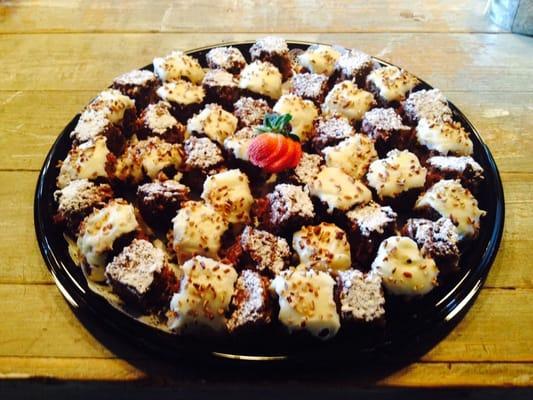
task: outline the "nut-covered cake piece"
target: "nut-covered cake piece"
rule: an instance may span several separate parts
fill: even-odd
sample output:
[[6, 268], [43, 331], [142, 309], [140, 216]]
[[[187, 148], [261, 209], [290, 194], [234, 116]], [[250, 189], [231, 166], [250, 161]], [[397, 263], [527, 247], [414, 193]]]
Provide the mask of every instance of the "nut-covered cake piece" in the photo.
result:
[[246, 66], [241, 72], [240, 76], [239, 87], [247, 92], [248, 95], [255, 97], [263, 97], [275, 100], [281, 96], [282, 90], [282, 76], [279, 70], [272, 64], [268, 62], [255, 61]]
[[145, 139], [151, 136], [157, 136], [170, 143], [178, 143], [183, 141], [186, 135], [186, 129], [171, 113], [171, 106], [168, 102], [160, 101], [157, 103], [148, 105], [141, 113], [136, 122], [136, 134], [141, 139]]
[[460, 180], [463, 187], [468, 188], [471, 192], [476, 193], [484, 178], [483, 173], [483, 169], [480, 164], [475, 161], [472, 157], [468, 156], [457, 157], [449, 156], [434, 156], [427, 159], [428, 173], [427, 185], [430, 186], [443, 179]]
[[138, 186], [136, 195], [138, 207], [143, 219], [151, 225], [165, 229], [169, 227], [171, 223], [171, 219], [175, 216], [177, 211], [182, 203], [188, 200], [190, 191], [188, 187], [180, 183], [173, 180], [167, 180], [163, 181], [157, 181], [143, 184]]
[[376, 99], [380, 105], [385, 106], [394, 105], [405, 99], [409, 94], [419, 83], [418, 79], [406, 71], [394, 66], [387, 66], [376, 69], [369, 74], [366, 81], [367, 85], [367, 89], [375, 95]]
[[356, 84], [350, 81], [342, 81], [334, 86], [330, 92], [328, 93], [322, 106], [322, 112], [327, 115], [331, 115], [338, 114], [345, 117], [351, 122], [359, 121], [363, 118], [364, 114], [376, 104], [373, 95], [369, 92], [358, 88]]
[[241, 97], [234, 105], [234, 114], [238, 119], [239, 123], [239, 127], [252, 126], [261, 124], [263, 122], [265, 115], [271, 113], [272, 110], [268, 103], [263, 99], [257, 99], [249, 97]]
[[171, 111], [172, 115], [180, 122], [185, 123], [195, 113], [199, 111], [206, 95], [203, 87], [184, 80], [176, 80], [178, 81], [167, 82], [157, 89], [157, 96], [162, 100], [168, 102], [172, 106]]
[[290, 119], [291, 133], [297, 136], [301, 142], [307, 141], [313, 134], [313, 125], [314, 121], [318, 116], [318, 110], [312, 101], [302, 99], [302, 98], [292, 94], [287, 94], [280, 97], [273, 108], [273, 111], [281, 115], [286, 114], [290, 114], [292, 118]]
[[188, 121], [187, 126], [188, 131], [197, 135], [204, 135], [216, 142], [222, 145], [227, 137], [233, 135], [237, 128], [237, 118], [232, 114], [226, 111], [219, 104], [207, 104], [199, 113], [195, 115]]
[[205, 75], [202, 84], [206, 94], [206, 101], [220, 104], [227, 109], [232, 110], [234, 102], [238, 100], [240, 92], [238, 85], [238, 80], [230, 73], [222, 69], [217, 69], [213, 70], [209, 70]]
[[290, 92], [304, 99], [313, 101], [315, 104], [320, 105], [324, 100], [329, 88], [328, 85], [329, 78], [325, 75], [321, 74], [303, 73], [299, 74], [295, 74], [291, 79]]
[[274, 235], [266, 231], [247, 226], [243, 231], [240, 237], [240, 244], [244, 254], [248, 256], [253, 266], [262, 272], [268, 271], [274, 274], [278, 273], [285, 268], [288, 264], [291, 253], [287, 241], [283, 238]]
[[170, 81], [186, 80], [195, 84], [201, 84], [204, 74], [204, 72], [198, 60], [180, 51], [176, 50], [163, 57], [158, 57], [153, 59], [154, 71], [161, 80], [165, 82]]
[[422, 119], [425, 119], [429, 121], [441, 122], [452, 121], [452, 112], [449, 106], [446, 98], [439, 89], [432, 89], [430, 90], [421, 90], [410, 94], [408, 98], [403, 102], [402, 106], [403, 112], [406, 118], [410, 123], [415, 124]]
[[365, 79], [366, 77], [374, 67], [374, 62], [371, 56], [365, 53], [355, 49], [350, 49], [341, 54], [336, 63], [335, 68], [337, 74], [340, 80], [351, 80], [356, 82], [360, 86], [364, 86]]
[[304, 69], [306, 71], [316, 74], [323, 74], [327, 76], [331, 76], [335, 69], [336, 63], [341, 53], [331, 46], [323, 45], [313, 45], [308, 47], [306, 51], [301, 54], [297, 57], [299, 63]]
[[470, 138], [468, 133], [464, 129], [459, 122], [436, 122], [425, 119], [421, 119], [416, 128], [416, 138], [419, 144], [429, 150], [444, 155], [468, 156], [473, 153], [473, 143]]
[[344, 271], [339, 271], [337, 280], [339, 289], [340, 314], [342, 322], [362, 324], [375, 324], [383, 321], [385, 314], [385, 299], [382, 287], [382, 279], [380, 275], [373, 273], [369, 273], [365, 274], [358, 270], [351, 269]]
[[332, 146], [327, 147], [322, 150], [326, 166], [339, 168], [352, 177], [356, 179], [362, 179], [366, 174], [369, 166], [371, 162], [377, 159], [377, 153], [375, 149], [373, 141], [366, 136], [361, 134], [356, 134]]
[[324, 147], [337, 145], [341, 141], [355, 135], [355, 130], [348, 119], [337, 115], [329, 116], [320, 116], [315, 122], [315, 135], [312, 139], [312, 143], [315, 150], [320, 153]]
[[292, 75], [291, 63], [289, 55], [289, 50], [286, 42], [283, 38], [274, 36], [267, 36], [256, 41], [254, 45], [250, 49], [250, 53], [252, 61], [259, 60], [270, 63], [277, 67], [279, 71], [280, 71], [284, 81]]

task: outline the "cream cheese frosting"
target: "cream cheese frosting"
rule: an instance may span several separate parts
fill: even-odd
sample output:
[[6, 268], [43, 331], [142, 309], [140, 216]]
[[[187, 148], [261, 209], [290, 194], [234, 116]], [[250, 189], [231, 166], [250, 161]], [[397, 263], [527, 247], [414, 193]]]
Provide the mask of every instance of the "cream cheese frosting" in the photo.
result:
[[386, 66], [375, 70], [370, 73], [367, 78], [367, 82], [372, 82], [379, 91], [380, 96], [388, 102], [395, 101], [400, 101], [405, 99], [407, 93], [411, 91], [419, 82], [418, 79], [406, 71], [394, 66]]
[[201, 103], [204, 100], [205, 94], [203, 87], [183, 80], [176, 80], [178, 81], [167, 82], [158, 88], [156, 92], [160, 99], [184, 106]]
[[261, 95], [266, 96], [272, 99], [277, 99], [281, 96], [282, 90], [282, 76], [278, 69], [275, 66], [268, 62], [254, 61], [242, 70], [240, 76], [239, 87]]
[[225, 139], [235, 133], [238, 121], [234, 115], [226, 111], [219, 104], [208, 104], [197, 114], [190, 118], [187, 124], [187, 130], [192, 133], [204, 134], [212, 140], [218, 142], [219, 144], [223, 144]]
[[377, 158], [377, 153], [372, 140], [368, 136], [360, 134], [356, 134], [333, 146], [327, 147], [322, 150], [327, 167], [336, 167], [340, 168], [349, 175], [356, 179], [360, 179], [364, 177], [371, 162]]
[[291, 94], [286, 94], [281, 96], [274, 106], [273, 111], [281, 115], [284, 114], [290, 114], [292, 117], [290, 124], [292, 128], [291, 132], [299, 137], [301, 141], [305, 141], [313, 134], [313, 122], [318, 116], [318, 111], [313, 102], [309, 100], [305, 100], [298, 96]]
[[163, 57], [158, 57], [153, 59], [154, 71], [162, 81], [173, 81], [180, 80], [184, 78], [195, 84], [201, 84], [204, 74], [202, 67], [196, 59], [180, 51], [176, 50]]
[[298, 63], [312, 73], [319, 74], [323, 74], [329, 76], [334, 72], [335, 65], [340, 56], [340, 52], [330, 46], [324, 45], [314, 45], [316, 46], [311, 46], [303, 53], [298, 56]]
[[327, 95], [322, 106], [323, 113], [331, 115], [335, 114], [339, 114], [351, 121], [358, 121], [362, 119], [364, 115], [375, 103], [374, 97], [371, 93], [358, 88], [356, 84], [350, 81], [342, 81], [344, 82], [337, 83]]
[[467, 156], [473, 154], [473, 143], [470, 138], [468, 133], [464, 129], [458, 122], [433, 122], [423, 118], [418, 123], [416, 130], [416, 136], [419, 143], [430, 150], [434, 150], [444, 155], [451, 154], [462, 156]]

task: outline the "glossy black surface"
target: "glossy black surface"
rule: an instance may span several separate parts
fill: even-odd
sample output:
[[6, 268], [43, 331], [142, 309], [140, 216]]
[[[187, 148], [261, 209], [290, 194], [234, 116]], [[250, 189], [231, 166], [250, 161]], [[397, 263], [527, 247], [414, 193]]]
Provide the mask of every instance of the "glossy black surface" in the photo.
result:
[[[66, 299], [77, 312], [91, 314], [98, 321], [116, 330], [118, 334], [140, 343], [165, 355], [203, 355], [214, 354], [221, 357], [245, 360], [277, 360], [281, 359], [304, 360], [331, 359], [338, 360], [354, 357], [377, 357], [380, 352], [391, 352], [404, 353], [425, 351], [448, 332], [463, 316], [478, 294], [488, 273], [498, 249], [503, 231], [504, 217], [504, 201], [502, 185], [494, 159], [478, 133], [467, 119], [454, 105], [450, 104], [455, 117], [471, 135], [474, 145], [474, 157], [485, 170], [485, 181], [478, 196], [480, 208], [486, 210], [487, 214], [483, 219], [479, 237], [468, 245], [461, 259], [461, 271], [421, 299], [408, 302], [395, 298], [387, 298], [387, 322], [384, 329], [354, 330], [342, 329], [334, 339], [324, 343], [302, 335], [288, 336], [275, 330], [254, 337], [208, 338], [180, 337], [163, 332], [139, 322], [113, 307], [105, 300], [89, 290], [84, 276], [71, 260], [61, 231], [53, 224], [52, 217], [56, 208], [53, 197], [59, 161], [65, 158], [71, 146], [69, 135], [77, 123], [79, 114], [65, 127], [52, 147], [42, 168], [36, 188], [34, 211], [36, 235], [45, 261], [58, 287]], [[204, 63], [205, 54], [212, 47], [208, 47], [187, 52]], [[232, 43], [247, 56], [250, 43]], [[290, 48], [306, 48], [309, 43], [289, 42]]]

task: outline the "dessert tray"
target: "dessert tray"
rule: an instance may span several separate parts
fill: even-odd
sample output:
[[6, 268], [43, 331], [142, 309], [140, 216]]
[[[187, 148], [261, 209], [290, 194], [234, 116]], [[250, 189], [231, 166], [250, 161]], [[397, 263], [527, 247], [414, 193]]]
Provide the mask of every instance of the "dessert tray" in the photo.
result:
[[404, 70], [354, 49], [265, 37], [254, 42], [226, 44], [183, 52], [175, 51], [153, 60], [153, 64], [118, 76], [109, 87], [96, 96], [63, 130], [52, 147], [41, 170], [35, 196], [35, 226], [41, 252], [62, 294], [77, 311], [90, 313], [122, 335], [168, 354], [211, 354], [238, 359], [259, 360], [312, 357], [342, 357], [395, 348], [429, 339], [452, 327], [475, 300], [498, 250], [504, 224], [504, 199], [500, 178], [492, 155], [471, 123], [441, 92]]

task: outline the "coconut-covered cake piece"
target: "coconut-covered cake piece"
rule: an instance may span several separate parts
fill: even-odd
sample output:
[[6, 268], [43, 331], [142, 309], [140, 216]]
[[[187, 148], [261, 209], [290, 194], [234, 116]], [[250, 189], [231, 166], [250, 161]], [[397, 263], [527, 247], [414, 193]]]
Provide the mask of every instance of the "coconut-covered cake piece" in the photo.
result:
[[327, 115], [333, 115], [338, 114], [345, 117], [352, 123], [362, 120], [365, 113], [376, 104], [374, 97], [370, 92], [358, 88], [356, 84], [350, 81], [343, 81], [336, 84], [328, 94], [322, 106], [322, 112]]
[[172, 219], [176, 214], [182, 203], [188, 200], [190, 191], [188, 187], [176, 181], [170, 179], [163, 181], [156, 181], [143, 184], [138, 186], [136, 194], [138, 208], [144, 220], [151, 225], [159, 228], [168, 229]]
[[238, 119], [238, 125], [240, 128], [248, 126], [254, 126], [262, 123], [266, 114], [270, 114], [272, 110], [268, 103], [263, 99], [257, 99], [249, 97], [241, 97], [234, 105], [234, 114]]
[[177, 257], [180, 263], [196, 255], [201, 255], [216, 258], [221, 246], [221, 239], [228, 227], [228, 223], [222, 215], [209, 205], [199, 201], [188, 201], [182, 204], [177, 214], [172, 220], [173, 228], [170, 237], [172, 247]]
[[313, 134], [313, 125], [314, 121], [318, 116], [318, 110], [312, 101], [302, 99], [302, 98], [292, 94], [286, 94], [281, 96], [274, 106], [273, 111], [281, 115], [286, 114], [290, 114], [292, 118], [290, 119], [291, 133], [297, 136], [301, 142], [307, 141]]
[[248, 96], [255, 97], [263, 97], [267, 99], [274, 100], [278, 99], [282, 93], [282, 76], [279, 70], [272, 64], [268, 62], [258, 61], [254, 61], [243, 69], [240, 74], [239, 87], [245, 91]]
[[238, 119], [234, 115], [226, 111], [219, 104], [208, 104], [197, 114], [190, 119], [187, 124], [187, 129], [189, 132], [198, 136], [206, 136], [212, 140], [222, 145], [227, 137], [233, 135], [237, 128]]
[[323, 148], [329, 146], [333, 146], [346, 139], [355, 135], [355, 130], [347, 118], [337, 115], [330, 116], [320, 116], [315, 122], [315, 135], [312, 139], [312, 143], [315, 150], [320, 153]]
[[282, 271], [271, 283], [271, 290], [278, 296], [279, 310], [278, 319], [290, 332], [299, 331], [305, 331], [319, 339], [326, 340], [335, 336], [340, 328], [340, 321], [334, 297], [335, 280], [326, 272], [313, 270], [302, 266]]
[[136, 128], [135, 131], [139, 139], [145, 139], [151, 136], [157, 136], [170, 143], [178, 143], [183, 141], [186, 136], [186, 127], [178, 121], [171, 113], [172, 106], [168, 102], [162, 101], [156, 102], [158, 103], [148, 105], [141, 113], [135, 124]]
[[480, 164], [475, 161], [472, 157], [468, 156], [457, 157], [451, 156], [432, 156], [426, 162], [428, 169], [427, 187], [443, 179], [460, 180], [463, 187], [468, 188], [471, 192], [476, 193], [484, 178], [483, 173], [484, 171]]
[[115, 293], [128, 305], [134, 306], [147, 313], [167, 306], [173, 291], [177, 289], [178, 282], [174, 273], [168, 264], [164, 251], [154, 246], [151, 242], [141, 239], [135, 239], [107, 264], [105, 271], [106, 278]]
[[373, 273], [364, 273], [358, 270], [351, 269], [344, 271], [339, 271], [337, 279], [340, 307], [340, 313], [341, 321], [350, 324], [378, 324], [384, 321], [385, 315], [385, 299], [382, 287], [382, 279], [380, 275]]
[[432, 89], [430, 90], [422, 90], [411, 93], [407, 99], [402, 104], [403, 113], [406, 118], [411, 124], [416, 125], [421, 119], [425, 119], [429, 121], [440, 122], [452, 121], [452, 112], [449, 106], [447, 99], [439, 89]]
[[441, 218], [434, 222], [430, 220], [418, 218], [409, 218], [402, 229], [402, 234], [410, 237], [415, 240], [420, 248], [423, 255], [434, 259], [440, 271], [449, 273], [457, 270], [460, 256], [460, 251], [458, 247], [459, 238], [455, 226], [449, 218]]
[[183, 80], [176, 80], [178, 81], [166, 82], [157, 89], [156, 93], [159, 98], [160, 99], [167, 102], [171, 105], [171, 113], [176, 119], [182, 123], [186, 123], [189, 118], [197, 112], [199, 111], [206, 95], [202, 86]]
[[350, 49], [341, 54], [337, 60], [335, 66], [335, 71], [339, 80], [349, 80], [354, 81], [363, 88], [366, 77], [374, 67], [374, 62], [371, 56], [363, 52], [356, 49]]
[[302, 73], [300, 74], [295, 74], [291, 79], [290, 92], [295, 95], [307, 100], [313, 101], [316, 105], [320, 105], [324, 100], [329, 88], [328, 83], [329, 79], [328, 76], [322, 74]]
[[135, 100], [136, 109], [141, 110], [147, 106], [155, 97], [155, 89], [158, 83], [158, 78], [152, 71], [146, 70], [133, 70], [120, 75], [113, 80], [112, 88], [116, 89], [126, 96]]
[[237, 74], [246, 66], [246, 61], [240, 50], [235, 47], [230, 46], [228, 47], [217, 47], [208, 51], [206, 58], [207, 65], [212, 69], [223, 69], [232, 74]]
[[340, 52], [336, 49], [330, 46], [324, 45], [311, 45], [301, 54], [297, 58], [299, 64], [303, 67], [304, 71], [310, 72], [316, 74], [323, 74], [327, 76], [331, 76], [335, 69], [336, 62], [340, 56]]
[[473, 153], [473, 143], [468, 134], [464, 129], [459, 122], [436, 122], [425, 119], [421, 119], [416, 128], [416, 138], [419, 144], [426, 149], [442, 155], [468, 156]]
[[407, 237], [399, 236], [392, 236], [382, 242], [379, 247], [378, 253], [372, 264], [372, 271], [382, 277], [384, 286], [387, 291], [394, 295], [399, 295], [410, 297], [425, 295], [435, 288], [438, 284], [437, 279], [439, 271], [436, 266], [435, 261], [431, 258], [424, 256], [418, 247], [415, 241]]
[[184, 142], [184, 151], [185, 155], [184, 164], [184, 174], [181, 181], [188, 186], [194, 191], [199, 192], [203, 191], [203, 184], [207, 177], [222, 171], [225, 169], [224, 162], [225, 161], [221, 150], [218, 145], [205, 136], [200, 138], [192, 136]]
[[161, 80], [165, 82], [171, 81], [186, 80], [195, 84], [200, 84], [204, 76], [204, 72], [199, 62], [193, 57], [188, 55], [181, 51], [176, 50], [163, 57], [157, 57], [153, 59], [154, 71]]
[[401, 117], [391, 108], [375, 108], [365, 113], [361, 127], [361, 131], [366, 134], [375, 141], [375, 146], [380, 156], [384, 157], [389, 150], [396, 149], [403, 150], [409, 148], [413, 139], [413, 133], [411, 128], [403, 124]]
[[323, 222], [318, 225], [305, 226], [293, 235], [292, 245], [299, 257], [300, 263], [317, 270], [345, 270], [351, 267], [351, 257], [350, 246], [346, 232], [334, 224]]
[[183, 276], [180, 282], [179, 291], [174, 294], [170, 302], [170, 310], [168, 314], [168, 325], [170, 329], [177, 333], [212, 332], [218, 333], [226, 331], [227, 320], [226, 315], [229, 311], [229, 307], [238, 275], [233, 266], [202, 256], [196, 256], [183, 264], [182, 268]]
[[352, 177], [356, 179], [362, 179], [366, 174], [369, 166], [371, 162], [377, 159], [377, 153], [374, 146], [374, 142], [366, 136], [361, 134], [355, 134], [333, 146], [325, 147], [322, 151], [325, 161], [326, 166], [339, 168]]
[[249, 260], [243, 260], [243, 263], [252, 267], [262, 272], [268, 272], [272, 274], [277, 274], [288, 265], [291, 254], [289, 246], [285, 239], [274, 235], [266, 231], [247, 226], [243, 231], [240, 237], [240, 245], [244, 254]]
[[95, 210], [85, 218], [80, 227], [79, 235], [77, 241], [77, 245], [82, 256], [82, 265], [90, 279], [98, 282], [105, 280], [104, 271], [107, 262], [112, 254], [118, 254], [124, 246], [128, 245], [134, 238], [139, 225], [135, 216], [134, 206], [122, 199], [113, 199], [105, 207]]
[[376, 99], [380, 105], [385, 106], [395, 105], [404, 100], [415, 87], [420, 83], [418, 79], [408, 72], [395, 66], [386, 66], [374, 70], [369, 74], [366, 80], [366, 86], [369, 91], [373, 93]]
[[264, 62], [268, 62], [275, 66], [280, 71], [284, 81], [288, 79], [292, 74], [291, 61], [289, 55], [289, 50], [285, 39], [275, 36], [269, 36], [258, 39], [250, 49], [250, 55], [253, 61], [259, 60]]
[[260, 329], [271, 323], [273, 312], [269, 294], [269, 287], [270, 283], [269, 279], [252, 270], [242, 270], [236, 282], [231, 304], [232, 313], [227, 323], [228, 331], [231, 333], [256, 332]]
[[279, 181], [283, 181], [291, 184], [300, 185], [310, 185], [323, 167], [324, 161], [320, 155], [303, 152], [300, 161], [296, 167], [287, 171], [279, 176]]
[[222, 69], [216, 69], [214, 70], [209, 70], [205, 75], [202, 84], [206, 94], [206, 101], [210, 103], [217, 103], [221, 105], [226, 109], [232, 110], [234, 102], [235, 102], [239, 99], [240, 91], [238, 84], [238, 80], [230, 73]]
[[449, 218], [455, 224], [460, 240], [465, 238], [472, 239], [478, 236], [480, 226], [480, 219], [487, 213], [478, 207], [478, 202], [468, 189], [461, 186], [460, 181], [456, 180], [442, 180], [436, 183], [418, 198], [415, 205], [415, 210], [433, 219], [437, 216]]
[[315, 178], [312, 183], [308, 185], [310, 195], [318, 199], [322, 207], [324, 207], [327, 213], [332, 214], [335, 210], [342, 211], [346, 211], [359, 204], [363, 204], [367, 203], [372, 199], [372, 195], [369, 189], [360, 181], [347, 174], [339, 168], [333, 167], [324, 167]]
[[54, 222], [62, 226], [71, 234], [76, 236], [78, 231], [79, 226], [83, 219], [95, 209], [103, 207], [107, 202], [113, 198], [113, 189], [107, 184], [96, 184], [86, 179], [81, 179], [72, 181], [63, 188], [54, 192], [54, 199], [58, 205], [57, 212], [54, 216]]

